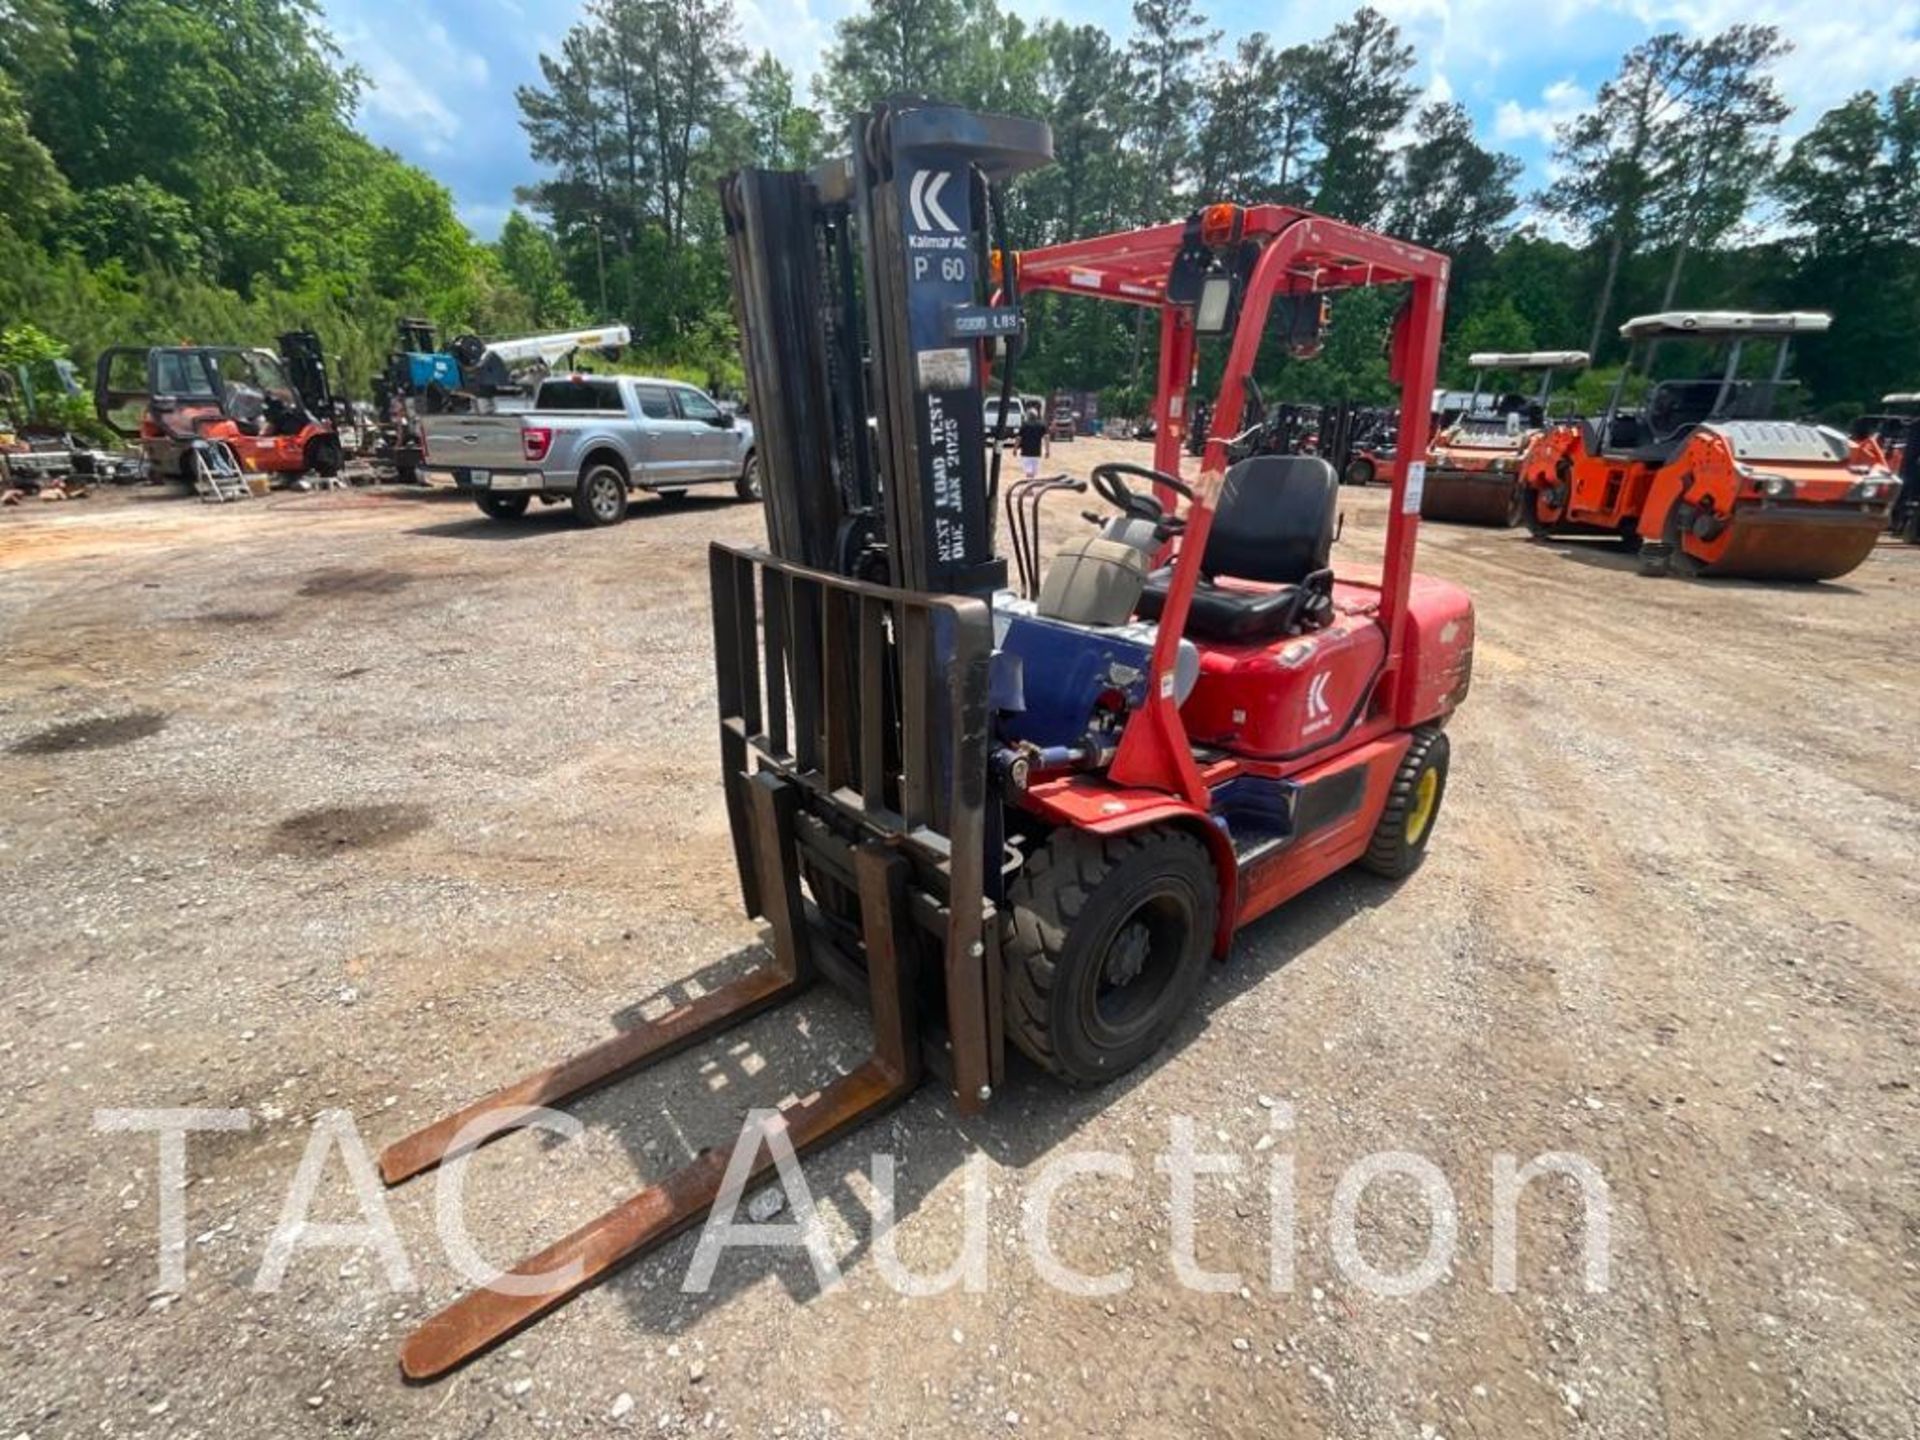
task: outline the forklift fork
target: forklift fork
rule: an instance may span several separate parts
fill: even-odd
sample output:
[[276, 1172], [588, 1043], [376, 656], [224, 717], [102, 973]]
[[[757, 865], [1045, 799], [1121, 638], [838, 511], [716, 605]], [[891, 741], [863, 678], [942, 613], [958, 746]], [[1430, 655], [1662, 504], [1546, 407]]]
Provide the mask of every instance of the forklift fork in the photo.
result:
[[[843, 579], [717, 544], [711, 550], [723, 770], [744, 899], [770, 930], [771, 961], [709, 994], [512, 1084], [388, 1146], [378, 1161], [385, 1182], [394, 1186], [528, 1123], [542, 1107], [563, 1104], [717, 1034], [807, 989], [818, 976], [863, 987], [871, 1015], [873, 1050], [863, 1063], [792, 1104], [777, 1120], [797, 1154], [818, 1146], [913, 1092], [931, 1055], [965, 1113], [981, 1108], [1001, 1072], [997, 938], [985, 894], [986, 666], [992, 628], [979, 601], [919, 596]], [[733, 1146], [705, 1147], [685, 1165], [426, 1321], [402, 1344], [401, 1369], [410, 1380], [432, 1380], [469, 1360], [705, 1217], [720, 1193]], [[812, 915], [801, 889], [803, 851], [814, 875], [837, 876], [858, 903], [858, 924], [835, 927]], [[750, 1173], [756, 1181], [774, 1165], [762, 1134]], [[922, 992], [945, 996], [945, 1016], [919, 1014]]]
[[[447, 1147], [470, 1125], [490, 1139], [524, 1125], [534, 1107], [565, 1102], [736, 1024], [809, 986], [815, 974], [794, 852], [795, 791], [791, 783], [764, 772], [743, 780], [753, 818], [754, 851], [763, 896], [769, 896], [774, 962], [712, 995], [520, 1081], [388, 1147], [379, 1160], [384, 1178], [393, 1185], [471, 1149]], [[468, 1361], [704, 1218], [719, 1195], [732, 1147], [705, 1147], [687, 1164], [507, 1272], [508, 1285], [493, 1284], [469, 1293], [424, 1322], [401, 1346], [401, 1369], [410, 1381], [432, 1380]], [[921, 1079], [905, 858], [870, 841], [852, 852], [862, 912], [873, 1034], [872, 1052], [862, 1064], [786, 1108], [777, 1121], [796, 1153], [805, 1153], [912, 1093]], [[748, 1183], [759, 1180], [775, 1163], [763, 1136], [757, 1145]]]

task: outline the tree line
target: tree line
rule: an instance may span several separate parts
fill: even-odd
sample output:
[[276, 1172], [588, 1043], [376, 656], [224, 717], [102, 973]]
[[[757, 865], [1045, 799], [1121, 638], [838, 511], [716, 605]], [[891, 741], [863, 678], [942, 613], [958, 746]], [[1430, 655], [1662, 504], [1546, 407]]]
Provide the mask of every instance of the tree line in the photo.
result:
[[523, 215], [492, 245], [477, 244], [456, 215], [450, 193], [427, 174], [367, 140], [353, 125], [365, 78], [343, 61], [307, 0], [0, 0], [0, 333], [17, 330], [15, 350], [41, 330], [84, 365], [107, 345], [126, 343], [269, 343], [281, 329], [312, 325], [360, 396], [391, 346], [397, 316], [423, 313], [452, 328], [504, 332], [529, 329], [542, 307], [576, 308], [550, 237]]
[[[731, 384], [739, 377], [715, 181], [735, 165], [803, 166], [843, 147], [850, 116], [886, 96], [910, 93], [1049, 121], [1057, 162], [1013, 187], [1013, 243], [1028, 246], [1176, 217], [1215, 198], [1293, 203], [1387, 231], [1454, 256], [1445, 356], [1452, 376], [1472, 349], [1587, 348], [1617, 364], [1621, 319], [1658, 308], [1830, 308], [1833, 334], [1806, 342], [1799, 370], [1810, 406], [1837, 416], [1920, 379], [1920, 79], [1857, 95], [1781, 140], [1790, 112], [1772, 74], [1791, 42], [1770, 26], [1739, 24], [1713, 36], [1656, 35], [1631, 49], [1581, 112], [1556, 128], [1552, 184], [1530, 193], [1519, 161], [1485, 141], [1461, 104], [1421, 94], [1412, 46], [1390, 19], [1364, 6], [1317, 38], [1222, 34], [1192, 0], [1136, 0], [1126, 31], [1026, 18], [992, 0], [873, 0], [840, 23], [809, 94], [779, 57], [743, 45], [733, 0], [593, 0], [514, 99], [541, 175], [492, 245], [468, 237], [444, 188], [352, 128], [364, 78], [344, 64], [306, 0], [0, 0], [0, 320], [32, 319], [84, 357], [107, 342], [146, 338], [258, 339], [296, 321], [319, 327], [356, 382], [371, 372], [401, 311], [488, 333], [588, 319], [625, 319], [640, 335], [644, 363]], [[1104, 389], [1122, 406], [1140, 398], [1142, 332], [1125, 309], [1052, 296], [1038, 301], [1027, 375], [1035, 386]], [[1394, 299], [1368, 292], [1341, 299], [1324, 357], [1307, 365], [1262, 358], [1262, 384], [1279, 399], [1386, 398], [1382, 336]]]
[[[1455, 258], [1446, 355], [1455, 374], [1472, 349], [1589, 348], [1602, 366], [1622, 355], [1616, 327], [1629, 315], [1662, 308], [1831, 308], [1835, 332], [1806, 344], [1800, 368], [1811, 402], [1837, 415], [1920, 380], [1920, 79], [1851, 98], [1783, 146], [1780, 132], [1791, 114], [1771, 71], [1792, 45], [1774, 26], [1739, 24], [1712, 36], [1659, 33], [1629, 51], [1583, 111], [1556, 127], [1552, 185], [1528, 194], [1520, 161], [1486, 144], [1460, 103], [1421, 96], [1413, 49], [1393, 22], [1365, 5], [1317, 39], [1221, 35], [1192, 0], [1135, 0], [1128, 34], [1057, 20], [1033, 22], [992, 0], [876, 0], [840, 23], [809, 100], [777, 57], [741, 46], [730, 0], [596, 0], [519, 100], [534, 153], [551, 175], [521, 196], [553, 232], [570, 286], [596, 309], [621, 311], [667, 351], [725, 370], [726, 287], [712, 179], [735, 165], [801, 166], [842, 145], [851, 115], [885, 97], [905, 93], [1048, 120], [1058, 162], [1014, 187], [1013, 243], [1030, 246], [1170, 218], [1219, 198], [1301, 205], [1443, 250]], [[1116, 307], [1050, 297], [1040, 302], [1028, 374], [1035, 384], [1118, 389], [1121, 404], [1139, 400], [1140, 328]], [[1388, 392], [1380, 341], [1392, 297], [1358, 294], [1342, 302], [1326, 355], [1308, 367], [1262, 361], [1293, 399], [1383, 398]], [[1584, 382], [1590, 397], [1607, 381], [1604, 368]]]

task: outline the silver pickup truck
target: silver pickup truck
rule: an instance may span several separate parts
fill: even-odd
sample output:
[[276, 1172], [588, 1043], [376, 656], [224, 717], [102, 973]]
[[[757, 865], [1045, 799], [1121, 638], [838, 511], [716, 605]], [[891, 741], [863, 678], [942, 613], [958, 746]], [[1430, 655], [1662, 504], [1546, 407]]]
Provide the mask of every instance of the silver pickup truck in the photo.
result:
[[530, 410], [514, 413], [427, 416], [422, 421], [424, 469], [445, 472], [492, 518], [509, 521], [523, 515], [534, 497], [547, 504], [568, 502], [581, 522], [596, 526], [616, 524], [625, 516], [631, 492], [641, 490], [673, 497], [696, 485], [731, 484], [742, 499], [760, 498], [759, 468], [751, 423], [722, 409], [702, 391], [680, 382], [629, 376], [576, 375], [543, 380]]

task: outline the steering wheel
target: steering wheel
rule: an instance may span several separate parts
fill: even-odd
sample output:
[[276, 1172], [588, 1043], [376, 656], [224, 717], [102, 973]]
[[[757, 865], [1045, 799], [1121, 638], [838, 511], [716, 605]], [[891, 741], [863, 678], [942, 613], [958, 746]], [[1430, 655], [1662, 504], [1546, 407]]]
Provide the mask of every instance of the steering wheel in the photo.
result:
[[1181, 522], [1169, 519], [1163, 506], [1155, 496], [1134, 491], [1126, 482], [1126, 476], [1136, 477], [1154, 485], [1164, 485], [1191, 502], [1194, 498], [1192, 489], [1178, 477], [1143, 466], [1126, 462], [1108, 462], [1094, 467], [1090, 474], [1090, 482], [1094, 491], [1129, 517], [1144, 520], [1156, 526], [1176, 525]]

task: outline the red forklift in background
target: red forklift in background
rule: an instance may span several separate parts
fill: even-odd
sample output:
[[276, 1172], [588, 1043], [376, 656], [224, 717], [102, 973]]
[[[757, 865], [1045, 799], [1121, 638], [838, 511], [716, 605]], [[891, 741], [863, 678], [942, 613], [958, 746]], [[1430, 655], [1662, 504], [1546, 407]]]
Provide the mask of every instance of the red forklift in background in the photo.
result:
[[279, 354], [263, 348], [231, 346], [120, 346], [104, 350], [96, 365], [95, 408], [101, 421], [123, 437], [139, 441], [152, 479], [196, 483], [195, 452], [224, 445], [244, 472], [295, 477], [311, 472], [330, 479], [342, 470], [345, 455], [335, 425], [335, 403], [318, 337], [307, 330], [282, 335]]
[[[964, 1114], [986, 1107], [1006, 1075], [1006, 1040], [1065, 1082], [1092, 1085], [1126, 1073], [1165, 1043], [1241, 927], [1350, 864], [1405, 877], [1425, 852], [1446, 788], [1449, 717], [1469, 688], [1475, 619], [1458, 587], [1414, 574], [1418, 487], [1396, 477], [1381, 567], [1333, 564], [1338, 477], [1317, 455], [1256, 455], [1229, 465], [1229, 445], [1271, 310], [1355, 287], [1393, 285], [1405, 294], [1390, 347], [1408, 453], [1424, 452], [1449, 264], [1442, 256], [1294, 208], [1213, 204], [1187, 220], [1015, 254], [992, 284], [979, 257], [1007, 254], [1003, 184], [1051, 158], [1050, 131], [1036, 122], [905, 101], [857, 117], [851, 155], [804, 173], [746, 169], [723, 182], [723, 211], [763, 471], [768, 547], [710, 547], [722, 780], [745, 910], [769, 925], [769, 964], [389, 1146], [379, 1164], [393, 1184], [524, 1121], [526, 1106], [558, 1103], [739, 1023], [824, 976], [871, 1005], [873, 1053], [847, 1073], [804, 1081], [772, 1127], [803, 1152], [905, 1097], [931, 1072]], [[1154, 465], [1097, 465], [1090, 485], [1109, 509], [1047, 559], [1034, 528], [1012, 535], [1026, 585], [1012, 590], [995, 534], [1001, 463], [983, 436], [992, 347], [1006, 352], [991, 389], [1013, 395], [1026, 293], [1074, 293], [1147, 308], [1159, 323]], [[702, 1217], [720, 1196], [730, 1157], [726, 1145], [689, 1152], [685, 1165], [426, 1322], [402, 1347], [404, 1374], [440, 1376]], [[1215, 431], [1196, 474], [1181, 472], [1182, 413], [1201, 341], [1227, 344]]]

